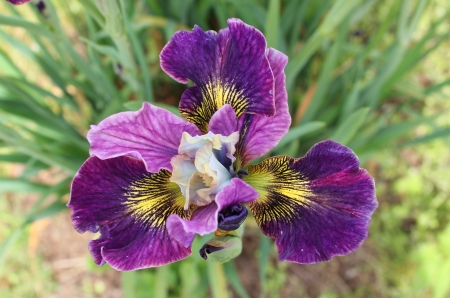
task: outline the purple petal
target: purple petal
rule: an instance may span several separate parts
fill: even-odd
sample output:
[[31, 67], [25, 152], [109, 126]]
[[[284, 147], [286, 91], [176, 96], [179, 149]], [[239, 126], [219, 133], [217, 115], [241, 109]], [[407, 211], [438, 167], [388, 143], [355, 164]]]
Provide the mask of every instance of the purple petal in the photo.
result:
[[13, 4], [14, 5], [19, 5], [27, 3], [31, 1], [32, 0], [5, 0], [8, 2]]
[[237, 165], [238, 169], [242, 167], [252, 160], [265, 154], [275, 147], [288, 131], [291, 123], [291, 119], [288, 107], [286, 86], [284, 69], [288, 61], [287, 56], [276, 50], [268, 48], [267, 55], [275, 80], [275, 96], [276, 114], [272, 117], [267, 117], [249, 114], [245, 114], [240, 117], [238, 125], [240, 134], [240, 140], [237, 145], [237, 151], [236, 156], [238, 161], [241, 160], [241, 165]]
[[237, 126], [237, 118], [234, 110], [231, 105], [227, 104], [219, 109], [212, 117], [209, 123], [209, 130], [215, 134], [220, 134], [224, 136], [229, 136], [234, 132], [238, 131]]
[[357, 249], [367, 237], [371, 215], [377, 207], [374, 182], [371, 176], [363, 169], [359, 168], [359, 162], [357, 156], [348, 148], [333, 141], [324, 141], [313, 146], [304, 158], [296, 159], [285, 156], [269, 158], [257, 165], [250, 165], [248, 169], [249, 175], [244, 179], [262, 195], [259, 199], [249, 204], [250, 209], [253, 213], [258, 224], [265, 235], [276, 239], [276, 244], [278, 248], [278, 256], [280, 260], [301, 263], [313, 263], [330, 260], [334, 256], [347, 254]]
[[83, 165], [73, 180], [71, 191], [71, 198], [68, 205], [72, 212], [72, 221], [76, 230], [81, 233], [88, 231], [101, 233], [101, 237], [90, 242], [89, 249], [97, 265], [101, 265], [106, 262], [118, 270], [134, 270], [143, 268], [163, 265], [183, 259], [191, 254], [191, 247], [185, 247], [172, 239], [169, 235], [165, 225], [167, 218], [170, 214], [176, 214], [189, 219], [191, 211], [183, 211], [184, 199], [177, 184], [169, 182], [170, 172], [164, 170], [155, 174], [148, 173], [142, 160], [122, 156], [115, 158], [104, 160], [91, 156]]
[[225, 104], [230, 104], [238, 116], [244, 113], [251, 113], [268, 116], [274, 116], [275, 110], [273, 95], [274, 89], [274, 79], [265, 53], [266, 47], [266, 41], [261, 32], [237, 19], [229, 19], [228, 24], [229, 28], [223, 29], [218, 33], [211, 31], [204, 32], [198, 25], [194, 27], [193, 32], [181, 31], [177, 32], [163, 50], [160, 55], [162, 69], [178, 82], [185, 83], [190, 79], [195, 83], [194, 87], [188, 88], [181, 98], [180, 107], [181, 114], [189, 121], [196, 124], [205, 134], [208, 129], [208, 122], [216, 111]]
[[245, 182], [237, 178], [232, 178], [232, 184], [226, 187], [220, 192], [217, 195], [214, 202], [206, 206], [197, 208], [190, 220], [184, 219], [177, 215], [170, 215], [167, 221], [167, 228], [171, 237], [181, 243], [186, 247], [189, 247], [194, 239], [196, 234], [205, 235], [217, 230], [218, 220], [218, 212], [233, 204], [241, 204], [253, 201], [258, 197], [258, 193]]
[[157, 173], [162, 169], [173, 170], [170, 162], [171, 158], [178, 154], [178, 147], [180, 143], [183, 132], [188, 132], [191, 136], [199, 135], [200, 131], [192, 124], [177, 117], [168, 111], [144, 102], [142, 107], [139, 111], [133, 112], [124, 112], [113, 115], [105, 119], [96, 126], [92, 125], [87, 137], [91, 145], [90, 154], [101, 159], [106, 159], [124, 155], [129, 156], [143, 160], [148, 172]]

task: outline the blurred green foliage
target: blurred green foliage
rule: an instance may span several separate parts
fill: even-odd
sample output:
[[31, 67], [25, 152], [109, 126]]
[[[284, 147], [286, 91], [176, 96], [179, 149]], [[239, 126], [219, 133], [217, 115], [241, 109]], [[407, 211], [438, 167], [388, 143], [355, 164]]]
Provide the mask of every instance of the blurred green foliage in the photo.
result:
[[[174, 111], [185, 86], [172, 81], [159, 67], [159, 52], [176, 30], [191, 29], [195, 23], [204, 29], [218, 30], [225, 27], [227, 18], [238, 17], [265, 33], [269, 45], [289, 55], [289, 63], [286, 70], [290, 109], [293, 121], [290, 132], [271, 153], [301, 156], [317, 141], [333, 139], [351, 147], [364, 161], [377, 160], [381, 165], [378, 193], [380, 207], [375, 216], [371, 234], [380, 253], [380, 266], [375, 265], [380, 289], [375, 290], [363, 285], [352, 294], [358, 297], [377, 294], [389, 297], [446, 297], [450, 288], [443, 277], [450, 273], [448, 213], [449, 182], [438, 183], [449, 169], [448, 138], [450, 134], [449, 112], [441, 108], [439, 99], [433, 107], [427, 100], [437, 99], [450, 82], [441, 76], [427, 83], [418, 82], [416, 73], [429, 71], [419, 68], [449, 37], [448, 23], [450, 6], [443, 1], [309, 0], [230, 0], [226, 1], [200, 0], [84, 0], [63, 2], [45, 0], [46, 9], [42, 15], [32, 4], [16, 7], [0, 2], [0, 163], [21, 164], [26, 168], [18, 178], [0, 177], [0, 192], [36, 192], [40, 197], [27, 214], [16, 219], [12, 230], [1, 234], [4, 239], [0, 248], [0, 276], [5, 275], [5, 260], [30, 223], [65, 210], [71, 179], [88, 155], [89, 146], [85, 138], [89, 126], [116, 112], [139, 108], [144, 100]], [[151, 292], [156, 297], [228, 297], [227, 283], [239, 297], [249, 297], [232, 262], [221, 266], [199, 261], [198, 255], [181, 262], [157, 269], [122, 274], [123, 291], [126, 297], [147, 297]], [[261, 297], [277, 297], [288, 277], [288, 266], [284, 264], [273, 265], [270, 261], [274, 254], [272, 242], [262, 236], [257, 252]], [[397, 156], [397, 147], [411, 149], [422, 161], [415, 170]], [[48, 169], [55, 171], [60, 178], [57, 183], [36, 182], [35, 174]], [[401, 202], [391, 202], [383, 197], [393, 197], [393, 189]], [[405, 231], [405, 222], [412, 222], [411, 231]], [[323, 292], [323, 297], [337, 297], [331, 292]], [[423, 143], [438, 140], [448, 140], [433, 142], [433, 148]], [[439, 165], [445, 157], [447, 166]]]

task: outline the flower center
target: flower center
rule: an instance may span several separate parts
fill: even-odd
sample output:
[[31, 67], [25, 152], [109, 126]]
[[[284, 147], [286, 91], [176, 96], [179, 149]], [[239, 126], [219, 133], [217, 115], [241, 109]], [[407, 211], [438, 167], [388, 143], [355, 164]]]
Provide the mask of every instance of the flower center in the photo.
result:
[[184, 207], [187, 211], [190, 205], [202, 206], [211, 203], [214, 199], [216, 194], [226, 186], [229, 185], [234, 174], [232, 165], [234, 161], [235, 146], [239, 137], [238, 131], [226, 137], [219, 134], [213, 134], [211, 131], [204, 135], [192, 137], [189, 133], [183, 132], [182, 139], [178, 151], [179, 154], [172, 158], [171, 163], [173, 170], [170, 181], [177, 183], [186, 199]]

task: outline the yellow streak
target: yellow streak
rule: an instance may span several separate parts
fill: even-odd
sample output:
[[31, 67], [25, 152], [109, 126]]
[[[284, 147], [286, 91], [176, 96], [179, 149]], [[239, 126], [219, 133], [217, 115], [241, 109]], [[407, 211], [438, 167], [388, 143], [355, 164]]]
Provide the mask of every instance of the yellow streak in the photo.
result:
[[304, 205], [308, 200], [309, 191], [307, 186], [308, 182], [301, 177], [301, 174], [292, 170], [289, 165], [290, 157], [279, 156], [264, 160], [263, 162], [257, 165], [251, 165], [248, 170], [249, 175], [243, 178], [251, 186], [260, 194], [260, 198], [249, 205], [255, 215], [256, 220], [260, 223], [270, 220], [275, 220], [278, 218], [290, 219], [295, 215], [295, 205]]
[[182, 194], [178, 185], [175, 183], [169, 181], [170, 176], [170, 172], [163, 170], [159, 173], [150, 175], [140, 180], [134, 182], [130, 185], [128, 190], [124, 196], [128, 199], [124, 203], [135, 217], [138, 220], [147, 222], [151, 227], [160, 227], [164, 225], [168, 216], [172, 214], [177, 214], [184, 218], [189, 217], [190, 216], [189, 212], [185, 212], [183, 208], [185, 199]]

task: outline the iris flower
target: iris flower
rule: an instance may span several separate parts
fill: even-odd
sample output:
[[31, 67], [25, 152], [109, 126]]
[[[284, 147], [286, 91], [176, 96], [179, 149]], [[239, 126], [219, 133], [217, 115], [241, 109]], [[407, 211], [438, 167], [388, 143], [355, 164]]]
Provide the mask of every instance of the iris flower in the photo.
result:
[[[334, 256], [347, 254], [357, 249], [367, 236], [371, 215], [377, 206], [373, 179], [365, 170], [360, 168], [357, 156], [348, 148], [333, 141], [323, 141], [313, 146], [302, 159], [283, 156], [270, 157], [255, 165], [249, 165], [249, 162], [270, 152], [288, 131], [291, 121], [288, 109], [284, 69], [287, 63], [287, 55], [268, 47], [261, 32], [237, 19], [229, 19], [227, 28], [216, 32], [203, 30], [196, 25], [192, 32], [178, 31], [160, 53], [161, 68], [176, 81], [186, 84], [190, 78], [194, 84], [183, 93], [179, 107], [182, 119], [163, 109], [145, 102], [138, 112], [123, 112], [110, 116], [91, 128], [87, 137], [90, 143], [90, 157], [82, 166], [72, 182], [70, 203], [74, 228], [80, 232], [100, 232], [100, 237], [89, 242], [89, 250], [98, 265], [106, 263], [119, 270], [130, 270], [163, 265], [186, 258], [191, 254], [191, 245], [196, 234], [203, 235], [211, 233], [225, 235], [239, 228], [250, 210], [263, 234], [275, 239], [279, 260], [300, 263], [313, 263], [330, 260]], [[227, 247], [213, 244], [204, 247], [200, 254], [205, 258], [215, 251]]]

